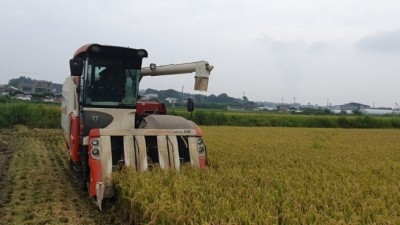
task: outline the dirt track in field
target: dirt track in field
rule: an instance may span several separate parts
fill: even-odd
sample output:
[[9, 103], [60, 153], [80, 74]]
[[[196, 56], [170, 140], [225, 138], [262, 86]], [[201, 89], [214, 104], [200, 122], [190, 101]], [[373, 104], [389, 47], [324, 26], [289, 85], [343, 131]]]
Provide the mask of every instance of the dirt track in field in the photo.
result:
[[[12, 155], [12, 151], [9, 150], [8, 145], [7, 139], [9, 139], [10, 133], [6, 131], [2, 131], [0, 130], [0, 181], [0, 208], [2, 208], [9, 198], [8, 193], [9, 195], [9, 183], [8, 174], [9, 162], [11, 159]], [[4, 212], [0, 211], [0, 218], [2, 217], [3, 213]]]
[[62, 135], [60, 130], [28, 129], [24, 127], [17, 127], [13, 129], [0, 129], [0, 225], [12, 224], [120, 224], [115, 221], [118, 217], [114, 214], [112, 208], [105, 212], [100, 212], [88, 196], [76, 183], [69, 173], [68, 168], [68, 157]]

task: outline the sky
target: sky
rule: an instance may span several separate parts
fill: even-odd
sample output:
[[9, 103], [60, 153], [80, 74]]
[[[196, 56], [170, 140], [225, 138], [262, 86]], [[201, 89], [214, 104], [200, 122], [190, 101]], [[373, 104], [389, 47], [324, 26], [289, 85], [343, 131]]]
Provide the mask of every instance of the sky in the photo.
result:
[[143, 61], [144, 67], [154, 62], [158, 65], [173, 64], [206, 60], [215, 67], [210, 76], [208, 92], [197, 92], [193, 90], [195, 74], [143, 78], [141, 89], [151, 88], [160, 90], [171, 89], [192, 93], [219, 95], [223, 93], [239, 98], [245, 95], [249, 100], [320, 105], [336, 105], [355, 102], [377, 107], [396, 107], [395, 103], [400, 103], [400, 0], [205, 0], [201, 1], [169, 0], [158, 1], [154, 0], [76, 0], [62, 1], [40, 0], [1, 0], [0, 17], [0, 84], [8, 83], [10, 79], [22, 76], [62, 83], [69, 74], [69, 60], [80, 46], [89, 43], [94, 43], [146, 49], [150, 56]]

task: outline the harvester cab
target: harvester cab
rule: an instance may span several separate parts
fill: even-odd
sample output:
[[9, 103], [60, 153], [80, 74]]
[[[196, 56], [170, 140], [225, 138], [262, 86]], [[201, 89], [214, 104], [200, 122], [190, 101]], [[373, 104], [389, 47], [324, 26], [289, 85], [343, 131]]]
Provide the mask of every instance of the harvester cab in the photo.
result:
[[[195, 90], [207, 91], [208, 85], [208, 79], [213, 66], [204, 61], [159, 66], [152, 64], [146, 68], [142, 68], [142, 60], [149, 55], [146, 50], [94, 44], [87, 44], [78, 49], [70, 61], [71, 76], [66, 79], [63, 85], [62, 117], [61, 123], [66, 143], [70, 156], [70, 168], [92, 197], [97, 198], [97, 203], [101, 210], [102, 198], [112, 198], [115, 194], [112, 182], [112, 171], [122, 167], [129, 167], [137, 171], [145, 171], [154, 166], [159, 166], [163, 169], [179, 169], [181, 164], [188, 163], [196, 167], [205, 168], [206, 164], [206, 149], [202, 137], [202, 131], [195, 123], [182, 117], [166, 115], [166, 106], [162, 103], [141, 101], [139, 94], [139, 83], [143, 77], [191, 73], [195, 72]], [[193, 110], [193, 101], [188, 99], [188, 109]]]

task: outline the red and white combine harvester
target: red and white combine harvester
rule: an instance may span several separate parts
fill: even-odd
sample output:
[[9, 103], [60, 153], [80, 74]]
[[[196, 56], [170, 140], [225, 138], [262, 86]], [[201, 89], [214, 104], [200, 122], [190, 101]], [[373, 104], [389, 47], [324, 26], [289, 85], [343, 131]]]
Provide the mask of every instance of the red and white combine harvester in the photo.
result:
[[[204, 61], [189, 63], [158, 66], [152, 64], [147, 68], [142, 68], [142, 59], [148, 55], [146, 50], [94, 44], [87, 44], [78, 49], [70, 61], [71, 76], [66, 79], [63, 85], [62, 93], [63, 99], [61, 124], [69, 153], [71, 169], [83, 186], [87, 188], [89, 195], [96, 199], [97, 205], [101, 208], [103, 199], [112, 198], [115, 194], [112, 179], [112, 172], [122, 167], [129, 167], [137, 171], [145, 171], [150, 167], [158, 165], [163, 169], [179, 169], [181, 164], [189, 163], [195, 167], [206, 168], [206, 148], [202, 138], [202, 131], [195, 123], [182, 117], [166, 115], [166, 109], [163, 103], [141, 101], [138, 94], [140, 80], [146, 76], [154, 76], [189, 73], [195, 72], [195, 90], [207, 91], [208, 79], [213, 66]], [[193, 112], [193, 102], [188, 100], [188, 109]]]

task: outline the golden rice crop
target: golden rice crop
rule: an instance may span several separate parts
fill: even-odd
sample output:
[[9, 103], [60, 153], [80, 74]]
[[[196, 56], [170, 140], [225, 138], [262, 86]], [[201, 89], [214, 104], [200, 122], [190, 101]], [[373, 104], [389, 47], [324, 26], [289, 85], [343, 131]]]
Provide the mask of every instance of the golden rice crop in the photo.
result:
[[145, 173], [123, 172], [115, 175], [120, 192], [123, 207], [129, 206], [125, 212], [131, 220], [139, 223], [162, 224], [372, 224], [400, 224], [400, 151], [400, 130], [368, 130], [288, 128], [207, 127], [203, 127], [208, 152], [209, 164], [207, 170], [198, 170], [184, 165], [179, 172], [156, 169]]

